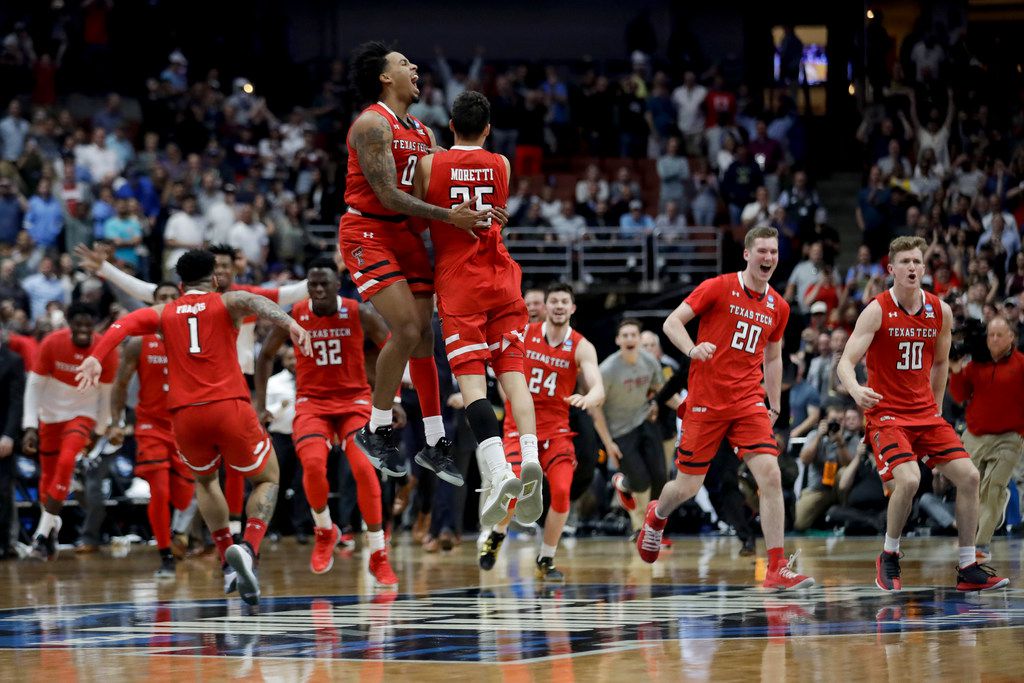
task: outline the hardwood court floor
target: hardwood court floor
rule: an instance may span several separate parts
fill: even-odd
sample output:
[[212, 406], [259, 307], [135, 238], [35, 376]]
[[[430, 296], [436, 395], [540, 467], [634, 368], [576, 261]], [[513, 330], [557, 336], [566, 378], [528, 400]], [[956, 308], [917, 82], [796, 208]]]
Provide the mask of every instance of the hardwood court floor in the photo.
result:
[[558, 565], [569, 577], [565, 586], [538, 586], [532, 571], [533, 544], [525, 540], [506, 542], [493, 572], [479, 572], [472, 539], [449, 553], [428, 555], [400, 537], [391, 555], [402, 585], [397, 593], [374, 592], [365, 569], [365, 554], [338, 555], [332, 572], [318, 577], [308, 572], [308, 549], [288, 540], [264, 547], [261, 569], [264, 599], [255, 613], [234, 597], [223, 599], [219, 566], [209, 557], [182, 562], [176, 580], [155, 581], [156, 553], [136, 546], [127, 558], [65, 554], [52, 564], [0, 563], [0, 680], [96, 681], [227, 680], [324, 681], [328, 680], [501, 681], [665, 681], [836, 680], [845, 681], [1024, 680], [1024, 592], [1021, 587], [1022, 541], [999, 539], [994, 545], [994, 565], [1012, 581], [1010, 589], [965, 596], [953, 591], [954, 539], [927, 538], [904, 541], [904, 593], [887, 595], [872, 586], [879, 539], [801, 538], [788, 541], [801, 551], [797, 566], [818, 578], [818, 586], [799, 595], [764, 593], [755, 583], [756, 562], [738, 556], [739, 544], [732, 538], [679, 539], [654, 567], [643, 564], [625, 540], [581, 540], [559, 550]]

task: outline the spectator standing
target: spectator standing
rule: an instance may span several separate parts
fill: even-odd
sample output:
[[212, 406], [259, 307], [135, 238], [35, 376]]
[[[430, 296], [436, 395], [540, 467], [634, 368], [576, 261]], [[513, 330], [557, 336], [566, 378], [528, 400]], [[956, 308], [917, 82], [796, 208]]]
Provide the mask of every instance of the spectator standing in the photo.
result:
[[230, 233], [237, 219], [236, 194], [236, 189], [234, 185], [229, 183], [224, 185], [222, 194], [219, 201], [215, 200], [204, 212], [207, 229], [205, 240], [208, 244], [224, 244], [228, 242]]
[[42, 179], [37, 186], [36, 193], [29, 200], [24, 219], [24, 228], [29, 234], [35, 244], [44, 248], [53, 248], [58, 246], [58, 240], [63, 228], [63, 209], [60, 202], [52, 193], [51, 181], [47, 179]]
[[266, 226], [255, 218], [252, 205], [248, 204], [241, 204], [238, 211], [238, 219], [232, 227], [228, 235], [228, 244], [242, 252], [251, 265], [261, 268], [265, 267], [268, 252], [269, 238]]
[[23, 152], [30, 128], [29, 122], [22, 117], [22, 110], [20, 100], [14, 99], [9, 103], [6, 116], [0, 120], [0, 161], [15, 162], [20, 158]]
[[29, 203], [15, 188], [10, 178], [0, 177], [0, 244], [13, 245], [23, 225], [24, 215]]
[[764, 177], [760, 167], [751, 159], [749, 151], [746, 146], [741, 145], [737, 148], [735, 160], [726, 171], [721, 184], [722, 195], [728, 204], [731, 224], [736, 225], [740, 224], [742, 211], [745, 206], [754, 200], [756, 189], [764, 184]]
[[77, 164], [85, 168], [88, 172], [92, 183], [96, 184], [109, 182], [119, 174], [122, 167], [116, 151], [106, 145], [106, 131], [100, 127], [93, 130], [90, 144], [76, 147], [75, 152]]
[[139, 273], [140, 258], [138, 247], [142, 245], [143, 229], [138, 217], [133, 214], [131, 200], [125, 199], [117, 199], [115, 206], [116, 214], [105, 221], [103, 227], [103, 238], [111, 242], [115, 247], [115, 259], [130, 265], [135, 272]]
[[667, 139], [665, 154], [658, 159], [656, 168], [660, 182], [659, 201], [659, 207], [664, 209], [668, 202], [674, 202], [685, 209], [686, 203], [686, 184], [690, 179], [690, 168], [688, 159], [680, 154], [680, 139], [674, 136]]
[[22, 287], [28, 296], [29, 300], [29, 312], [31, 321], [38, 321], [46, 314], [47, 306], [50, 302], [55, 301], [63, 304], [67, 304], [67, 295], [63, 284], [57, 273], [55, 264], [52, 258], [44, 256], [39, 262], [38, 271], [22, 280]]
[[170, 216], [164, 228], [165, 262], [165, 277], [169, 277], [172, 273], [179, 257], [188, 249], [202, 249], [205, 232], [205, 226], [201, 217], [197, 212], [197, 202], [194, 195], [189, 194], [185, 196], [181, 209]]
[[701, 153], [701, 141], [703, 136], [705, 121], [703, 107], [707, 93], [707, 89], [698, 83], [695, 72], [687, 70], [684, 74], [683, 83], [672, 92], [672, 101], [676, 108], [677, 116], [677, 126], [684, 137], [685, 147], [687, 155], [697, 155]]

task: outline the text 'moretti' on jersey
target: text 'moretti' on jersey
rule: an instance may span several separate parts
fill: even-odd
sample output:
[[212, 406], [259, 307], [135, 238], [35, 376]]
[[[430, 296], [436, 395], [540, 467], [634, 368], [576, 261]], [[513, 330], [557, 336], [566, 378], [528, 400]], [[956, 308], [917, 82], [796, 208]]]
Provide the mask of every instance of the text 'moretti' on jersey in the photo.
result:
[[[584, 338], [580, 333], [570, 327], [567, 331], [565, 338], [555, 345], [549, 344], [546, 337], [546, 323], [538, 322], [527, 325], [524, 346], [524, 368], [526, 381], [533, 400], [537, 426], [537, 437], [542, 441], [571, 433], [569, 427], [569, 406], [563, 399], [575, 393], [578, 375], [578, 366], [576, 362], [576, 352]], [[518, 432], [513, 418], [510, 404], [506, 400], [504, 433]]]
[[689, 393], [685, 404], [687, 416], [712, 418], [766, 410], [762, 386], [764, 353], [768, 343], [781, 341], [791, 311], [788, 304], [770, 285], [762, 292], [751, 291], [744, 285], [741, 272], [724, 274], [704, 281], [685, 299], [699, 319], [699, 328], [696, 343], [711, 342], [717, 347], [711, 361], [691, 361], [688, 382]]
[[317, 315], [308, 299], [296, 304], [292, 311], [292, 317], [310, 333], [313, 356], [296, 355], [296, 413], [340, 414], [353, 411], [357, 405], [367, 410], [371, 402], [369, 386], [364, 363], [364, 333], [362, 329], [358, 301], [338, 296], [338, 311], [325, 316]]
[[[458, 315], [493, 309], [522, 298], [521, 287], [521, 269], [508, 252], [502, 240], [500, 227], [495, 220], [489, 228], [475, 230], [476, 240], [464, 231], [446, 223], [430, 222], [430, 234], [435, 256], [435, 288], [449, 314]], [[468, 200], [472, 201], [472, 208], [479, 211], [506, 205], [508, 197], [508, 172], [503, 157], [480, 148], [455, 146], [447, 152], [433, 155], [429, 185], [425, 201], [436, 206], [454, 207]]]
[[[390, 126], [393, 138], [391, 149], [397, 171], [396, 186], [400, 191], [411, 193], [416, 165], [419, 159], [429, 153], [430, 139], [425, 126], [413, 116], [409, 115], [406, 120], [399, 119], [391, 109], [381, 101], [368, 107], [362, 113], [375, 112], [384, 118]], [[347, 140], [348, 156], [344, 201], [348, 207], [364, 214], [380, 216], [395, 216], [394, 212], [386, 208], [382, 205], [362, 172], [357, 151], [350, 136]]]
[[236, 349], [238, 330], [219, 293], [190, 292], [164, 306], [161, 317], [161, 328], [167, 353], [170, 382], [167, 405], [172, 411], [185, 406], [229, 399], [249, 400], [249, 391], [238, 364]]
[[915, 314], [911, 314], [900, 306], [891, 289], [876, 296], [875, 301], [881, 306], [881, 321], [867, 352], [868, 385], [883, 397], [875, 407], [865, 411], [869, 421], [880, 424], [912, 425], [916, 423], [933, 421], [939, 413], [931, 387], [931, 372], [937, 343], [943, 322], [941, 302], [934, 294], [922, 291], [922, 299]]

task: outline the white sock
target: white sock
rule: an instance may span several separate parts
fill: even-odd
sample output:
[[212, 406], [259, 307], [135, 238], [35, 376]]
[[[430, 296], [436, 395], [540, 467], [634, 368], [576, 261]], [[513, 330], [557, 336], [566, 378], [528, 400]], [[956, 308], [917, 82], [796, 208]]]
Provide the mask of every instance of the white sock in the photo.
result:
[[423, 418], [425, 436], [427, 444], [432, 447], [436, 445], [440, 438], [444, 437], [445, 433], [443, 419], [440, 415], [436, 415]]
[[491, 474], [492, 484], [502, 479], [504, 474], [508, 467], [503, 448], [501, 437], [492, 437], [483, 441], [479, 446], [480, 452]]
[[383, 427], [390, 426], [393, 421], [393, 409], [382, 410], [372, 406], [369, 425], [371, 433], [374, 433], [378, 427]]
[[240, 520], [229, 520], [229, 530], [232, 535], [236, 535], [241, 533], [242, 529], [241, 522]]
[[384, 531], [382, 529], [377, 531], [367, 531], [367, 538], [371, 552], [375, 552], [384, 549], [385, 543]]
[[39, 523], [33, 537], [38, 536], [47, 537], [53, 529], [60, 530], [60, 517], [42, 509]]
[[540, 549], [539, 556], [542, 558], [552, 558], [555, 556], [556, 548], [558, 546], [550, 546], [546, 544], [542, 543]]
[[976, 553], [976, 546], [959, 546], [959, 567], [964, 568], [977, 562]]
[[886, 533], [883, 548], [885, 552], [895, 553], [899, 553], [900, 547], [900, 538], [898, 537], [894, 539], [890, 537]]
[[329, 508], [325, 507], [321, 513], [311, 509], [311, 513], [315, 526], [322, 529], [331, 529], [333, 526]]
[[539, 462], [538, 447], [538, 440], [536, 435], [530, 434], [522, 434], [520, 437], [520, 443], [522, 459], [523, 462]]

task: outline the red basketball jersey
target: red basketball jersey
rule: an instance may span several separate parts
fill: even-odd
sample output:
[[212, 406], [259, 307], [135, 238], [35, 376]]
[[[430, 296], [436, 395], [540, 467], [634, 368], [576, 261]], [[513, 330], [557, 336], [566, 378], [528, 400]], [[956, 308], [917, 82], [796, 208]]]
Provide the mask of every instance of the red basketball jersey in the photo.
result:
[[899, 425], [909, 425], [932, 422], [940, 412], [932, 392], [930, 378], [937, 340], [943, 323], [941, 302], [935, 295], [922, 291], [922, 304], [916, 314], [911, 315], [899, 305], [891, 288], [875, 297], [881, 308], [881, 324], [867, 351], [868, 386], [884, 397], [878, 404], [864, 413], [870, 421], [882, 424], [889, 422]]
[[[494, 221], [488, 229], [474, 231], [478, 239], [447, 223], [431, 222], [430, 229], [435, 261], [435, 287], [447, 313], [458, 315], [496, 308], [521, 298], [521, 269], [508, 252], [503, 242], [499, 225]], [[474, 199], [476, 211], [507, 204], [509, 179], [505, 162], [501, 156], [476, 147], [455, 146], [448, 152], [433, 155], [429, 187], [425, 201], [436, 206], [454, 207], [470, 199]]]
[[167, 352], [162, 338], [157, 335], [146, 335], [141, 338], [141, 351], [137, 367], [139, 382], [138, 402], [136, 408], [136, 425], [150, 424], [157, 428], [165, 429], [169, 432], [171, 428], [171, 419], [168, 403], [169, 380]]
[[703, 281], [685, 300], [700, 319], [696, 343], [711, 342], [717, 347], [711, 361], [691, 361], [688, 379], [688, 395], [685, 406], [687, 414], [695, 416], [720, 417], [724, 415], [739, 415], [765, 409], [762, 387], [764, 352], [768, 343], [781, 340], [788, 320], [790, 309], [786, 301], [769, 285], [764, 292], [753, 292], [745, 287], [741, 273], [728, 273]]
[[172, 410], [186, 406], [228, 399], [249, 400], [249, 391], [239, 367], [236, 350], [238, 331], [219, 293], [204, 293], [191, 290], [176, 300], [165, 305], [162, 312], [160, 325], [167, 354], [170, 380], [167, 406]]
[[295, 305], [291, 315], [301, 326], [310, 332], [313, 354], [310, 358], [297, 353], [296, 376], [296, 413], [335, 414], [350, 413], [352, 404], [371, 405], [371, 394], [364, 364], [364, 337], [359, 315], [358, 301], [338, 296], [338, 312], [328, 316], [319, 316], [313, 311], [311, 301], [307, 299]]
[[[92, 343], [86, 348], [77, 346], [72, 342], [71, 328], [64, 328], [51, 333], [42, 340], [32, 370], [37, 374], [50, 377], [68, 386], [77, 388], [78, 384], [76, 377], [78, 367], [96, 348], [103, 335], [93, 334]], [[109, 384], [114, 381], [119, 363], [119, 352], [114, 348], [101, 362], [102, 368], [99, 383]]]
[[[383, 116], [390, 126], [393, 134], [392, 151], [397, 172], [396, 185], [403, 192], [411, 193], [416, 163], [419, 158], [429, 153], [430, 139], [426, 129], [415, 117], [408, 115], [406, 120], [400, 120], [390, 108], [380, 101], [366, 108], [363, 113], [371, 111]], [[349, 136], [347, 140], [348, 158], [344, 200], [347, 206], [366, 214], [393, 216], [394, 212], [384, 207], [369, 184], [362, 172], [357, 151]]]
[[[570, 327], [563, 341], [553, 346], [548, 343], [546, 336], [546, 323], [536, 322], [527, 326], [525, 340], [525, 357], [524, 368], [528, 386], [533, 398], [537, 425], [537, 437], [542, 441], [556, 436], [569, 434], [569, 405], [563, 400], [576, 391], [578, 372], [576, 352], [584, 337], [578, 332]], [[505, 433], [518, 431], [512, 416], [510, 403], [506, 402], [505, 415]]]

